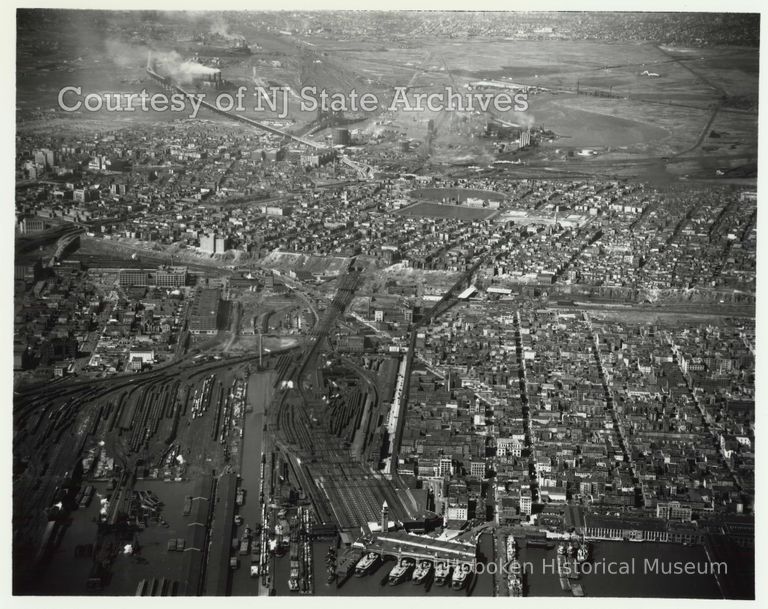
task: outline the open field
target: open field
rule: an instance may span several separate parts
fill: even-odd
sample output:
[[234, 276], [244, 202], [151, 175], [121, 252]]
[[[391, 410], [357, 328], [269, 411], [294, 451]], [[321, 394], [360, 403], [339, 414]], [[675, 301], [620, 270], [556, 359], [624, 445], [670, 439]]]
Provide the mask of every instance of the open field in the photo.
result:
[[[295, 93], [302, 85], [316, 85], [333, 92], [376, 91], [380, 104], [369, 120], [356, 125], [368, 134], [381, 128], [368, 121], [378, 116], [392, 121], [390, 128], [413, 143], [410, 158], [423, 157], [423, 162], [446, 165], [489, 165], [497, 158], [496, 142], [478, 137], [487, 114], [384, 112], [396, 86], [412, 86], [416, 92], [438, 91], [450, 84], [457, 91], [481, 79], [532, 87], [527, 112], [492, 112], [508, 122], [545, 127], [559, 136], [524, 154], [526, 159], [558, 162], [556, 150], [600, 149], [604, 163], [616, 162], [616, 175], [626, 175], [634, 156], [668, 157], [690, 150], [704, 156], [734, 156], [733, 160], [706, 161], [703, 170], [672, 170], [671, 176], [710, 177], [711, 164], [731, 168], [750, 163], [756, 147], [756, 118], [759, 51], [740, 47], [691, 49], [643, 43], [548, 40], [413, 40], [407, 45], [364, 40], [330, 40], [320, 37], [292, 37], [265, 31], [257, 22], [238, 24], [238, 30], [252, 47], [252, 55], [227, 55], [221, 59], [221, 69], [233, 85], [253, 85], [254, 73], [262, 83], [290, 86], [289, 115], [295, 130], [314, 123], [317, 113], [302, 111]], [[76, 127], [116, 126], [184, 118], [179, 113], [137, 112], [126, 115], [84, 112], [69, 114], [54, 111], [58, 89], [68, 84], [80, 85], [87, 92], [156, 90], [143, 73], [147, 49], [175, 50], [184, 56], [206, 51], [191, 35], [202, 26], [196, 22], [174, 40], [155, 35], [143, 40], [123, 40], [113, 32], [82, 39], [77, 36], [78, 22], [89, 17], [71, 15], [70, 27], [61, 29], [56, 23], [40, 22], [18, 45], [17, 105], [19, 117], [37, 117], [30, 125], [49, 130], [58, 121]], [[717, 104], [723, 105], [711, 128], [722, 133], [719, 142], [699, 140]], [[371, 143], [366, 148], [389, 159], [391, 142]], [[430, 149], [426, 150], [426, 121], [431, 118], [437, 128]], [[62, 32], [55, 47], [46, 46], [53, 28]], [[247, 103], [245, 115], [267, 118], [270, 112], [257, 112]], [[228, 120], [203, 110], [199, 117], [219, 122]], [[119, 40], [120, 53], [114, 53], [113, 40]], [[594, 92], [615, 98], [594, 97]]]
[[422, 216], [442, 218], [454, 218], [469, 221], [486, 219], [498, 211], [486, 208], [474, 208], [463, 206], [451, 205], [436, 203], [419, 202], [412, 206], [405, 208], [399, 212], [403, 215], [416, 216]]
[[498, 201], [504, 200], [504, 195], [488, 190], [483, 190], [460, 188], [422, 188], [412, 190], [409, 194], [413, 199], [427, 201], [440, 201], [445, 198], [464, 200], [468, 198], [476, 198], [485, 200]]
[[[552, 148], [571, 149], [594, 147], [616, 155], [618, 161], [630, 160], [632, 155], [672, 156], [694, 147], [712, 114], [713, 105], [724, 99], [724, 111], [715, 120], [737, 124], [725, 130], [736, 138], [738, 150], [751, 149], [756, 145], [756, 119], [755, 115], [726, 112], [731, 108], [753, 111], [757, 102], [757, 50], [732, 48], [685, 49], [635, 43], [628, 44], [562, 41], [478, 41], [444, 42], [428, 41], [418, 48], [381, 50], [380, 45], [350, 44], [345, 48], [337, 43], [332, 51], [343, 54], [349, 67], [368, 70], [378, 61], [391, 80], [407, 75], [408, 79], [419, 73], [412, 84], [420, 86], [451, 84], [458, 88], [483, 78], [541, 88], [538, 92], [530, 92], [528, 112], [493, 113], [505, 120], [525, 125], [529, 122], [553, 131], [560, 137], [538, 149], [547, 155]], [[492, 155], [478, 152], [476, 144], [487, 147], [487, 143], [468, 138], [448, 146], [448, 140], [455, 139], [448, 129], [438, 129], [432, 156], [435, 162], [451, 163], [473, 158], [482, 166]], [[593, 92], [611, 94], [620, 98], [594, 97]]]
[[330, 276], [341, 275], [351, 262], [350, 258], [338, 256], [325, 256], [309, 255], [286, 252], [276, 250], [272, 252], [262, 261], [262, 265], [267, 268], [277, 269], [282, 271], [305, 272], [317, 275]]
[[[706, 111], [668, 107], [657, 107], [631, 101], [619, 102], [615, 100], [578, 96], [552, 96], [538, 95], [530, 103], [536, 114], [536, 123], [560, 136], [549, 147], [567, 148], [590, 147], [611, 148], [624, 147], [639, 151], [647, 147], [658, 148], [673, 139], [672, 130], [685, 121], [692, 125], [688, 141], [689, 145], [693, 143], [697, 134], [694, 124], [706, 121], [707, 115]], [[674, 136], [674, 143], [681, 150], [685, 147], [686, 139]]]

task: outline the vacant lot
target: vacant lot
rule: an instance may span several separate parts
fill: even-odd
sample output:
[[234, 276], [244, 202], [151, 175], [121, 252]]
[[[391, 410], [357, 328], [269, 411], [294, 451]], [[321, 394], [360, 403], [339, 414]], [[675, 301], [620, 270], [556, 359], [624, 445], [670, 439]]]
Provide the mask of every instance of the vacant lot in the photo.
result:
[[487, 218], [498, 211], [486, 208], [474, 208], [462, 206], [434, 203], [421, 202], [404, 209], [399, 212], [404, 215], [428, 217], [453, 218], [469, 221], [482, 220]]

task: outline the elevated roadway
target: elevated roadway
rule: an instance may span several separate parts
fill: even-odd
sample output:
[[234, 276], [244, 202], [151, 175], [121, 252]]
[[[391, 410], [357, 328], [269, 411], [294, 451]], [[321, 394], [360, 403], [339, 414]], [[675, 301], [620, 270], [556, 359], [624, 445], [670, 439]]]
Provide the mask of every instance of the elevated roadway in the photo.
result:
[[[279, 129], [240, 115], [222, 110], [215, 105], [201, 99], [201, 106], [215, 113], [226, 117], [232, 120], [251, 126], [269, 133], [283, 137], [317, 150], [327, 150], [326, 146]], [[163, 76], [156, 72], [151, 57], [149, 57], [146, 69], [147, 74], [154, 80], [160, 84], [164, 89], [178, 92], [190, 99], [196, 98], [198, 94], [190, 93], [180, 86], [169, 77]]]

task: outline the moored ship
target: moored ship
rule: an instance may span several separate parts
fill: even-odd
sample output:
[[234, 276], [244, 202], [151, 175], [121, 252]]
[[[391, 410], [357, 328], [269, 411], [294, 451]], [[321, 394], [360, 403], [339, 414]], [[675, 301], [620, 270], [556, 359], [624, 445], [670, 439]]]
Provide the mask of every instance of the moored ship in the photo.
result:
[[514, 537], [511, 535], [507, 537], [506, 550], [507, 560], [514, 560], [517, 556], [517, 550], [516, 543]]
[[414, 566], [414, 561], [413, 559], [402, 557], [389, 574], [389, 585], [395, 585], [401, 583], [407, 576]]
[[421, 560], [418, 564], [416, 568], [413, 576], [412, 583], [416, 584], [420, 584], [424, 582], [429, 574], [432, 567], [432, 563], [427, 560]]
[[584, 541], [579, 547], [577, 553], [577, 560], [580, 564], [589, 560], [590, 549], [588, 542]]
[[523, 586], [521, 576], [516, 574], [511, 574], [508, 581], [509, 587], [510, 595], [514, 597], [523, 597]]
[[554, 547], [554, 543], [546, 538], [538, 537], [533, 538], [529, 537], [526, 540], [526, 547], [539, 548], [543, 548], [550, 549]]
[[353, 572], [356, 565], [362, 557], [363, 554], [361, 550], [356, 548], [349, 548], [338, 555], [336, 562], [336, 567], [337, 585], [341, 585], [352, 572]]
[[374, 566], [378, 561], [379, 557], [376, 553], [369, 552], [360, 559], [357, 564], [355, 568], [355, 576], [360, 577], [364, 576], [371, 571]]
[[471, 569], [471, 565], [467, 563], [459, 563], [454, 570], [451, 581], [451, 587], [456, 590], [462, 589], [466, 584], [468, 580]]
[[447, 581], [449, 577], [451, 572], [451, 568], [450, 564], [446, 561], [440, 561], [435, 564], [435, 583], [438, 585], [444, 585]]
[[325, 558], [326, 563], [327, 579], [327, 583], [331, 583], [335, 580], [337, 576], [336, 571], [336, 550], [331, 544]]

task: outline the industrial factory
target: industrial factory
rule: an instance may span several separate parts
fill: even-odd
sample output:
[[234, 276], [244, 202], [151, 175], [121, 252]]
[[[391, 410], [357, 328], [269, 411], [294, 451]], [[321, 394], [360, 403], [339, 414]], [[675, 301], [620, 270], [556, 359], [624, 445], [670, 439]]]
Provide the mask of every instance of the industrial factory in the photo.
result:
[[195, 76], [191, 84], [198, 86], [209, 87], [220, 89], [224, 88], [225, 83], [224, 83], [220, 69], [210, 69], [213, 71]]
[[198, 88], [211, 88], [217, 90], [228, 88], [231, 84], [223, 79], [221, 69], [200, 63], [197, 55], [187, 59], [182, 59], [175, 53], [158, 56], [149, 55], [148, 60], [148, 66], [155, 68], [170, 76], [176, 81], [181, 84]]

